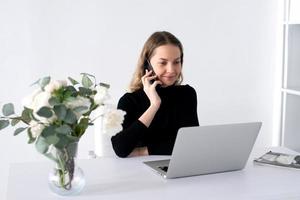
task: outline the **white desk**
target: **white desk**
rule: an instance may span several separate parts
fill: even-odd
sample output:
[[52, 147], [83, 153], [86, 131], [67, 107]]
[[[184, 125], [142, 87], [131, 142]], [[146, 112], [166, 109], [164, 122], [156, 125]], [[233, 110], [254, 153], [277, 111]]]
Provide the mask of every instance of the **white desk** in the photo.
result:
[[19, 200], [23, 199], [38, 200], [69, 199], [90, 200], [109, 200], [113, 199], [120, 200], [148, 199], [154, 200], [165, 199], [170, 200], [181, 199], [194, 199], [213, 200], [218, 199], [222, 200], [226, 199], [231, 200], [237, 199], [242, 200], [293, 200], [300, 199], [300, 170], [297, 170], [255, 165], [250, 161], [244, 170], [232, 172], [167, 180], [154, 173], [151, 169], [144, 165], [142, 161], [166, 157], [150, 156], [145, 157], [121, 159], [111, 158], [103, 158], [87, 160], [79, 160], [79, 164], [85, 173], [86, 181], [86, 185], [80, 196], [63, 197], [57, 196], [51, 193], [47, 184], [48, 173], [52, 166], [52, 162], [37, 162], [13, 164], [10, 167], [7, 196], [7, 200]]

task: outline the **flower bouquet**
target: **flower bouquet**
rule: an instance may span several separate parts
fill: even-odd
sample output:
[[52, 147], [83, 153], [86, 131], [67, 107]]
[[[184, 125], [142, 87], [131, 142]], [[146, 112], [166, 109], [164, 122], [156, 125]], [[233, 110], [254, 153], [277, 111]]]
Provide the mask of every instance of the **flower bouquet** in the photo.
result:
[[15, 129], [14, 135], [17, 135], [24, 131], [27, 132], [29, 144], [34, 143], [37, 151], [54, 161], [56, 165], [53, 171], [49, 176], [49, 183], [51, 190], [61, 195], [66, 195], [78, 193], [83, 189], [85, 183], [82, 170], [77, 166], [74, 159], [76, 156], [78, 143], [81, 137], [89, 126], [100, 116], [95, 116], [92, 120], [92, 114], [97, 109], [102, 109], [101, 117], [106, 119], [105, 122], [110, 129], [115, 133], [121, 130], [125, 112], [117, 109], [106, 103], [109, 98], [108, 90], [110, 85], [104, 83], [96, 84], [96, 80], [94, 76], [86, 73], [82, 73], [81, 84], [70, 76], [67, 81], [52, 80], [51, 77], [43, 77], [33, 84], [39, 87], [30, 95], [22, 101], [24, 108], [20, 114], [15, 114], [14, 106], [11, 102], [2, 106], [2, 117], [0, 114], [0, 130], [10, 126], [14, 127], [22, 123], [24, 124]]

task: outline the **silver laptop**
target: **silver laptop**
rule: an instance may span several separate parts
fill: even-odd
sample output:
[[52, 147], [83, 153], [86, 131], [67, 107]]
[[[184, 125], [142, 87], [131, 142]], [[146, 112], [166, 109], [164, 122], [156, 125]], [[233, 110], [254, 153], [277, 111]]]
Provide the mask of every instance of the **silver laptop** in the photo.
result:
[[246, 164], [262, 124], [261, 122], [253, 122], [249, 123], [230, 124], [220, 125], [203, 126], [195, 127], [188, 127], [179, 129], [172, 154], [171, 159], [167, 160], [149, 161], [143, 163], [149, 166], [165, 178], [173, 178], [190, 176], [240, 170], [244, 168]]

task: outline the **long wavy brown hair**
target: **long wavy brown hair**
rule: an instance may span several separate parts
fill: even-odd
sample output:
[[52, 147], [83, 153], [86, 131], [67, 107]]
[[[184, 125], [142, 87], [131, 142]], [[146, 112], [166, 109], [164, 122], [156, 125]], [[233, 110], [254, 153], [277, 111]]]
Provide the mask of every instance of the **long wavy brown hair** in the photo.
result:
[[[133, 92], [142, 88], [143, 88], [142, 82], [141, 79], [143, 75], [144, 77], [145, 71], [145, 70], [144, 66], [146, 62], [150, 61], [153, 55], [156, 48], [163, 45], [171, 44], [178, 47], [180, 49], [181, 55], [181, 67], [183, 63], [183, 47], [180, 41], [172, 34], [166, 31], [161, 31], [159, 32], [154, 32], [148, 39], [145, 43], [144, 45], [141, 53], [138, 60], [137, 66], [130, 84], [129, 87], [129, 92]], [[178, 79], [175, 84], [180, 85], [183, 80], [183, 76], [181, 72]]]

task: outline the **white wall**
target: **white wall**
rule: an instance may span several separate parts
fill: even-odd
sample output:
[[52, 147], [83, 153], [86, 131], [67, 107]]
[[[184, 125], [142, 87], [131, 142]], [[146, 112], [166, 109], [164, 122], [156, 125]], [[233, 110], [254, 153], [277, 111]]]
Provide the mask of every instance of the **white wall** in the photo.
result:
[[[271, 146], [272, 136], [274, 72], [278, 65], [275, 58], [277, 53], [278, 9], [277, 1], [269, 0], [187, 0], [183, 1], [177, 0], [111, 0], [107, 1], [101, 0], [0, 0], [0, 103], [13, 102], [20, 107], [20, 99], [33, 90], [28, 86], [41, 76], [50, 75], [58, 79], [69, 76], [78, 77], [80, 72], [86, 72], [94, 74], [99, 81], [111, 83], [111, 93], [114, 104], [126, 90], [142, 46], [148, 36], [153, 32], [159, 30], [167, 30], [173, 33], [182, 41], [185, 51], [184, 72], [185, 82], [195, 87], [198, 94], [198, 111], [201, 125], [208, 124], [253, 121], [263, 121], [263, 127], [257, 142], [257, 146]], [[27, 139], [25, 134], [13, 138], [11, 129], [0, 132], [0, 152], [1, 156], [0, 177], [0, 199], [4, 199], [8, 175], [9, 163], [37, 160], [47, 160], [35, 151], [34, 146], [26, 144]], [[93, 127], [86, 133], [80, 144], [80, 157], [86, 157], [88, 150], [93, 149]]]

